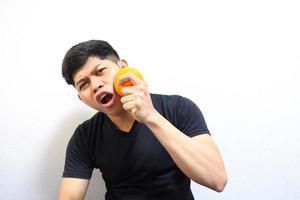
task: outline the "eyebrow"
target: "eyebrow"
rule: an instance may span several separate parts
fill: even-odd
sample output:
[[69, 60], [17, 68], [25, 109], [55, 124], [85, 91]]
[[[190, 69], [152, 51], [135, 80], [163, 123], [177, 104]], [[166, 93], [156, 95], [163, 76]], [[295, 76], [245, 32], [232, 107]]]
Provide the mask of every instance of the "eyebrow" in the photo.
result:
[[[81, 78], [75, 83], [75, 87], [76, 87], [83, 82], [84, 82], [84, 81], [86, 78], [87, 77], [83, 77]], [[91, 70], [90, 74], [95, 74], [95, 73], [98, 69], [99, 66], [103, 64], [98, 64]]]

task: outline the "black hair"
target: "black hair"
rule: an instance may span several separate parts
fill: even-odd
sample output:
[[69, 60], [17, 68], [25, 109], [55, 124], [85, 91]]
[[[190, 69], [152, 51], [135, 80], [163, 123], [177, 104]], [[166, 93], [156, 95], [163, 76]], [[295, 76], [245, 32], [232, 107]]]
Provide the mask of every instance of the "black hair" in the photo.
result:
[[101, 40], [90, 40], [88, 41], [79, 43], [68, 50], [63, 60], [62, 67], [62, 75], [68, 84], [72, 84], [74, 87], [73, 74], [78, 68], [79, 68], [85, 64], [89, 57], [96, 56], [94, 57], [98, 57], [101, 59], [108, 59], [116, 63], [120, 60], [119, 56], [118, 54], [108, 42]]

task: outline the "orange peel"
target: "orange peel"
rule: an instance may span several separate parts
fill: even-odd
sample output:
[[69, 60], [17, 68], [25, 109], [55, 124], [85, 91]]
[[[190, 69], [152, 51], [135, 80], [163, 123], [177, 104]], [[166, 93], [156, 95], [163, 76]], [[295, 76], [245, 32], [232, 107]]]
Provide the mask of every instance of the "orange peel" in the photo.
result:
[[116, 75], [115, 75], [113, 83], [114, 88], [117, 94], [121, 96], [125, 96], [124, 95], [122, 92], [122, 88], [125, 87], [131, 86], [135, 85], [129, 80], [126, 80], [121, 83], [123, 84], [118, 84], [120, 77], [124, 74], [128, 73], [132, 73], [136, 76], [142, 80], [144, 80], [142, 74], [136, 69], [132, 67], [122, 67], [124, 68], [120, 68]]

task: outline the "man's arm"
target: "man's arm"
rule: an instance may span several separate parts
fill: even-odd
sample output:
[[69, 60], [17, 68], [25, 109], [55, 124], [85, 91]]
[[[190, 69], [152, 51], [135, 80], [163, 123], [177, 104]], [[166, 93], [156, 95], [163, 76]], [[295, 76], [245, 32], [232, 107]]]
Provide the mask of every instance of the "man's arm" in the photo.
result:
[[62, 178], [60, 189], [58, 197], [58, 200], [83, 200], [85, 196], [89, 184], [89, 180], [85, 179], [71, 178]]
[[217, 147], [209, 134], [204, 134], [196, 136], [191, 138], [183, 133], [175, 127], [167, 120], [157, 112], [153, 117], [149, 117], [145, 123], [165, 148], [171, 156], [174, 161], [181, 170], [190, 178], [194, 181], [200, 184], [219, 192], [223, 190], [227, 182], [227, 177], [224, 165], [220, 154]]

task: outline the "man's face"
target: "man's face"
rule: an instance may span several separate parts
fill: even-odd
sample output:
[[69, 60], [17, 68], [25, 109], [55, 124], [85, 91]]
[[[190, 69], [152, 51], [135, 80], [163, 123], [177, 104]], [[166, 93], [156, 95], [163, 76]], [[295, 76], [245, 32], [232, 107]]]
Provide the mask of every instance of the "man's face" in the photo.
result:
[[90, 57], [85, 64], [81, 67], [73, 74], [73, 78], [77, 92], [79, 97], [84, 103], [93, 108], [97, 110], [105, 113], [109, 115], [113, 115], [120, 111], [122, 107], [119, 96], [115, 92], [113, 85], [113, 80], [115, 75], [119, 69], [119, 67], [127, 66], [127, 63], [121, 59], [118, 64], [112, 61], [107, 59], [103, 60], [97, 57]]

